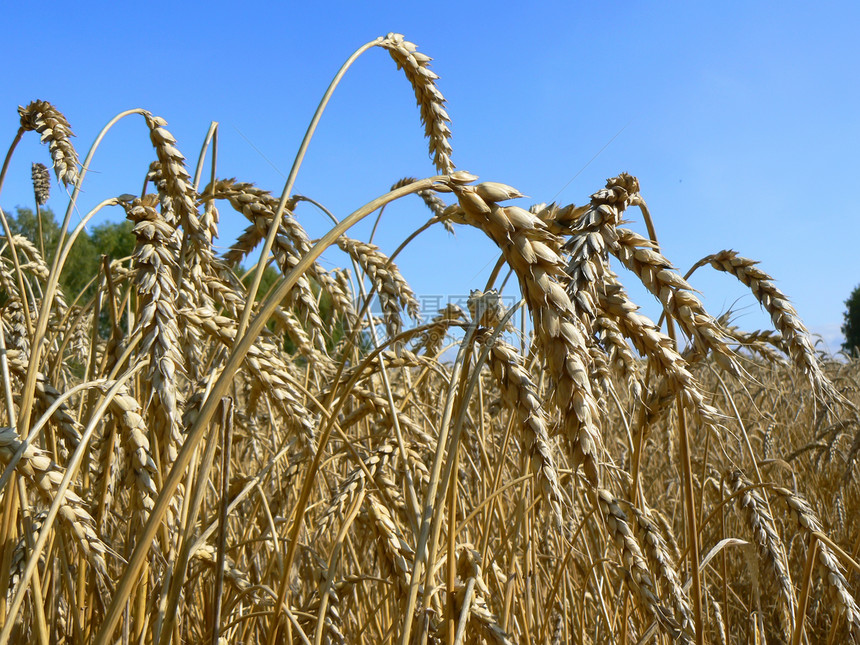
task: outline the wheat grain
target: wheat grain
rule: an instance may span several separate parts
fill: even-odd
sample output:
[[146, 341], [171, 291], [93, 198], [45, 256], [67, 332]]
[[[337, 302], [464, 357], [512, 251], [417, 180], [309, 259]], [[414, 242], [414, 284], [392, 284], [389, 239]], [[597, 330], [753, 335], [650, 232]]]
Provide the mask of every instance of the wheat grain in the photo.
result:
[[555, 384], [554, 401], [562, 413], [561, 431], [572, 446], [575, 466], [582, 465], [589, 481], [595, 486], [599, 480], [599, 456], [602, 449], [597, 420], [598, 407], [588, 379], [589, 356], [583, 330], [575, 324], [573, 306], [560, 281], [563, 271], [559, 239], [549, 233], [544, 223], [534, 215], [518, 207], [502, 208], [492, 201], [488, 203], [480, 193], [490, 196], [520, 196], [519, 192], [512, 188], [499, 189], [497, 184], [483, 192], [477, 187], [462, 185], [454, 180], [451, 186], [458, 198], [464, 221], [481, 229], [502, 249], [506, 259], [519, 278], [522, 292], [531, 312], [543, 355]]
[[[846, 579], [842, 572], [842, 568], [830, 548], [825, 543], [818, 543], [818, 571], [830, 591], [830, 595], [838, 612], [845, 618], [849, 631], [855, 639], [860, 637], [860, 608], [850, 590]], [[782, 487], [774, 487], [774, 492], [785, 502], [794, 518], [804, 532], [823, 532], [823, 528], [816, 513], [802, 496]]]
[[725, 250], [715, 254], [707, 256], [698, 262], [697, 265], [709, 264], [716, 269], [733, 275], [751, 290], [756, 298], [770, 315], [775, 327], [780, 333], [788, 349], [788, 353], [797, 367], [810, 381], [817, 392], [822, 398], [837, 401], [841, 399], [828, 379], [824, 376], [817, 357], [809, 339], [809, 333], [786, 296], [773, 284], [771, 276], [761, 270], [756, 266], [758, 262], [739, 256], [735, 251]]
[[[64, 476], [63, 470], [40, 449], [29, 444], [23, 445], [13, 427], [0, 428], [0, 459], [6, 466], [20, 449], [22, 453], [15, 469], [30, 481], [50, 505], [56, 499], [56, 492]], [[100, 575], [107, 576], [107, 567], [104, 556], [109, 550], [95, 532], [93, 519], [86, 507], [84, 500], [71, 490], [67, 490], [59, 505], [59, 515], [91, 564]]]
[[53, 167], [57, 177], [65, 186], [76, 185], [78, 180], [78, 155], [70, 139], [74, 135], [69, 124], [64, 115], [52, 105], [46, 101], [36, 100], [26, 106], [18, 108], [21, 126], [26, 131], [35, 131], [40, 134], [41, 142], [48, 144], [53, 163]]
[[430, 141], [430, 152], [437, 170], [441, 174], [451, 174], [454, 168], [450, 158], [452, 150], [449, 140], [451, 135], [449, 127], [450, 119], [444, 107], [446, 101], [434, 82], [439, 78], [429, 68], [429, 63], [432, 59], [418, 51], [416, 45], [406, 40], [401, 34], [390, 33], [377, 44], [387, 50], [399, 68], [403, 70], [413, 88], [420, 109], [421, 119], [425, 127], [425, 135]]
[[34, 195], [37, 206], [41, 206], [46, 204], [50, 196], [50, 176], [48, 171], [44, 164], [38, 163], [33, 163], [31, 173]]

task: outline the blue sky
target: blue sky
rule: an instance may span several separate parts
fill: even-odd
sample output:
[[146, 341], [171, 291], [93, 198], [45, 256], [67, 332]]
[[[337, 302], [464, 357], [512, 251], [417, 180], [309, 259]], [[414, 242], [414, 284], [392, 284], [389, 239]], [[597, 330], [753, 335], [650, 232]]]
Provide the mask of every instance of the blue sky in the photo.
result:
[[[653, 214], [664, 254], [683, 272], [700, 257], [729, 247], [758, 261], [790, 297], [807, 325], [838, 349], [844, 301], [860, 279], [856, 240], [860, 238], [860, 207], [850, 196], [860, 177], [860, 83], [859, 6], [854, 3], [545, 3], [530, 9], [523, 3], [254, 3], [80, 3], [36, 14], [27, 3], [3, 3], [0, 14], [6, 27], [0, 50], [4, 64], [0, 86], [0, 145], [5, 149], [18, 128], [16, 107], [37, 98], [53, 102], [70, 120], [82, 158], [101, 127], [120, 110], [141, 106], [165, 118], [193, 167], [210, 120], [220, 122], [218, 172], [280, 193], [307, 124], [330, 79], [353, 50], [377, 36], [396, 30], [430, 56], [451, 116], [455, 164], [486, 179], [512, 184], [535, 201], [585, 202], [610, 177], [624, 171], [636, 175]], [[341, 217], [387, 190], [399, 177], [434, 175], [410, 86], [384, 50], [370, 50], [352, 68], [326, 111], [295, 188], [321, 202]], [[460, 228], [453, 239], [439, 228], [420, 237], [398, 262], [417, 294], [455, 296], [482, 287], [498, 252], [479, 232]], [[80, 204], [83, 212], [106, 197], [138, 190], [153, 154], [142, 118], [132, 117], [113, 129], [96, 155]], [[742, 327], [752, 330], [770, 325], [752, 297], [734, 280], [703, 268], [691, 280], [714, 315], [732, 306]], [[4, 209], [31, 205], [30, 163], [50, 159], [31, 133], [17, 149], [0, 201]], [[389, 252], [428, 217], [417, 198], [387, 209], [374, 241]], [[222, 204], [221, 243], [227, 247], [247, 222]], [[648, 315], [658, 315], [652, 297], [633, 287], [635, 276], [622, 274], [622, 280]], [[297, 214], [313, 236], [326, 231], [327, 221], [309, 208]], [[49, 206], [62, 213], [67, 202], [55, 189]], [[352, 232], [367, 239], [369, 223]], [[122, 212], [104, 214], [116, 222]], [[644, 232], [640, 219], [630, 225]]]

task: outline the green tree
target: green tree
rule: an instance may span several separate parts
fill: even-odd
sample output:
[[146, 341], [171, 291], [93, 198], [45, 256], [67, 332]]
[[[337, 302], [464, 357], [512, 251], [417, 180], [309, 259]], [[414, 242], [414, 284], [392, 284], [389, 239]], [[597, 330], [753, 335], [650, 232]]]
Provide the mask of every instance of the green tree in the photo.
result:
[[[50, 209], [42, 209], [41, 214], [41, 228], [37, 215], [29, 208], [18, 207], [14, 216], [9, 217], [9, 226], [13, 234], [24, 236], [34, 243], [38, 249], [44, 248], [45, 260], [50, 263], [56, 249], [59, 236], [59, 227]], [[42, 236], [40, 241], [40, 227]]]
[[[94, 295], [97, 287], [93, 279], [98, 275], [102, 256], [115, 260], [127, 257], [133, 253], [136, 243], [132, 222], [125, 220], [119, 223], [104, 223], [81, 232], [72, 248], [60, 278], [60, 285], [69, 303], [83, 292], [82, 301], [86, 301]], [[41, 225], [37, 214], [28, 208], [18, 207], [14, 216], [9, 216], [9, 225], [13, 234], [25, 236], [32, 241], [37, 248], [44, 248], [44, 258], [50, 267], [58, 246], [60, 228], [51, 209], [41, 210]], [[311, 288], [319, 298], [320, 317], [324, 324], [327, 347], [330, 351], [346, 333], [343, 320], [336, 314], [329, 294], [320, 292], [320, 286], [311, 279]], [[265, 270], [256, 298], [261, 301], [281, 278], [281, 274], [271, 265]], [[253, 275], [253, 270], [240, 268], [236, 271], [245, 286], [249, 286]], [[362, 332], [358, 340], [362, 353], [369, 351], [370, 341], [366, 332]], [[293, 354], [296, 348], [286, 333], [283, 340], [285, 350]], [[276, 329], [274, 321], [270, 323], [270, 330]], [[288, 300], [283, 306], [289, 306]]]
[[854, 356], [860, 356], [860, 284], [853, 291], [845, 303], [847, 308], [844, 314], [844, 323], [841, 329], [846, 341], [841, 345], [845, 351]]
[[[112, 260], [126, 257], [132, 254], [136, 241], [132, 232], [133, 224], [127, 220], [119, 223], [104, 223], [94, 227], [90, 231], [84, 230], [75, 241], [60, 278], [60, 284], [68, 299], [73, 299], [85, 289], [84, 298], [92, 297], [97, 285], [88, 283], [97, 275], [102, 256], [106, 255]], [[9, 217], [9, 226], [13, 234], [21, 235], [31, 240], [37, 248], [44, 248], [45, 261], [50, 267], [58, 246], [60, 229], [51, 209], [41, 210], [41, 227], [37, 216], [31, 209], [18, 207], [14, 216]]]
[[[279, 280], [281, 276], [279, 272], [270, 264], [265, 268], [256, 296], [255, 301], [259, 302], [264, 299], [271, 289]], [[233, 270], [247, 289], [252, 283], [256, 268], [255, 266], [248, 267], [240, 266]]]

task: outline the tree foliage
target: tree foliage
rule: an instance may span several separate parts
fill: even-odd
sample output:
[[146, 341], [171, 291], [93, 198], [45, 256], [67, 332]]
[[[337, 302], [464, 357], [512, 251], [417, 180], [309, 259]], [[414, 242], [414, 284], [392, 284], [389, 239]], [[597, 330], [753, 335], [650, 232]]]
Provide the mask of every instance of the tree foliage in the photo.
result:
[[[131, 256], [136, 244], [132, 223], [126, 220], [119, 223], [104, 223], [81, 232], [73, 246], [60, 278], [60, 285], [69, 302], [81, 295], [83, 303], [95, 294], [97, 287], [95, 282], [103, 255], [114, 261]], [[7, 214], [11, 233], [27, 237], [39, 250], [43, 249], [45, 262], [50, 266], [56, 253], [59, 241], [60, 227], [51, 209], [43, 209], [39, 214], [28, 208], [17, 207], [14, 215]], [[313, 292], [318, 295], [320, 316], [329, 331], [326, 335], [326, 344], [331, 351], [346, 332], [343, 321], [336, 317], [330, 295], [322, 291], [317, 283], [311, 279]], [[265, 271], [257, 295], [258, 300], [263, 299], [281, 278], [280, 273], [274, 267], [268, 266]], [[236, 272], [246, 287], [250, 285], [254, 268], [237, 267]], [[292, 340], [284, 334], [284, 349], [292, 354], [296, 348]], [[369, 348], [370, 340], [363, 332], [359, 339], [359, 345], [364, 352]], [[274, 321], [270, 325], [270, 331], [275, 331], [277, 327]], [[289, 301], [285, 299], [284, 306], [289, 307]]]
[[853, 291], [845, 303], [847, 308], [844, 314], [844, 323], [841, 329], [845, 339], [842, 348], [854, 356], [860, 355], [860, 284]]
[[[68, 298], [73, 299], [83, 292], [85, 298], [95, 293], [95, 285], [90, 282], [97, 276], [102, 256], [107, 256], [110, 260], [120, 259], [131, 255], [135, 246], [135, 238], [132, 232], [133, 224], [127, 220], [119, 223], [104, 223], [81, 232], [72, 248], [60, 278], [60, 285]], [[44, 249], [44, 258], [50, 267], [59, 243], [60, 227], [50, 209], [41, 210], [41, 227], [39, 221], [40, 217], [29, 208], [18, 207], [14, 216], [9, 217], [9, 225], [12, 233], [26, 237], [33, 242], [38, 249]]]

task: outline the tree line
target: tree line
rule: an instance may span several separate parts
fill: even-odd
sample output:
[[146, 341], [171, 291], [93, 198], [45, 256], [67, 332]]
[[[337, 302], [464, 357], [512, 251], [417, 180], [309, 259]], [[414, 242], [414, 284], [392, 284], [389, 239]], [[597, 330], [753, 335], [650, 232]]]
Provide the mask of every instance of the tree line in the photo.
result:
[[[66, 295], [74, 298], [82, 294], [82, 301], [86, 301], [95, 294], [97, 287], [92, 279], [97, 276], [102, 256], [107, 256], [112, 260], [128, 257], [133, 253], [136, 241], [132, 230], [134, 225], [129, 220], [116, 223], [106, 222], [82, 231], [72, 248], [70, 254], [60, 278], [60, 285]], [[17, 207], [14, 215], [6, 211], [11, 234], [25, 236], [40, 250], [46, 263], [50, 266], [59, 244], [60, 228], [51, 209], [41, 209], [38, 214], [29, 208]]]
[[[112, 261], [129, 257], [133, 254], [136, 244], [132, 221], [125, 220], [117, 223], [106, 222], [82, 231], [73, 245], [59, 280], [61, 289], [70, 303], [77, 298], [80, 304], [86, 303], [96, 294], [98, 287], [96, 281], [103, 256]], [[59, 246], [60, 226], [50, 208], [43, 208], [36, 212], [29, 208], [18, 206], [13, 214], [4, 209], [12, 235], [26, 236], [40, 251], [49, 267]], [[335, 314], [330, 296], [324, 292], [320, 293], [319, 285], [312, 281], [311, 287], [319, 297], [320, 316], [327, 328], [326, 342], [330, 349], [343, 337], [346, 331], [341, 320], [335, 320]], [[258, 300], [263, 298], [279, 279], [279, 272], [271, 266], [267, 266], [257, 296]], [[247, 287], [252, 277], [246, 267], [234, 267], [234, 272]], [[291, 354], [297, 349], [289, 335], [283, 334], [284, 349]], [[359, 339], [358, 346], [365, 352], [370, 343], [364, 332]], [[8, 244], [1, 246], [0, 254], [8, 257]], [[271, 332], [277, 330], [273, 321], [269, 326]], [[4, 294], [0, 293], [0, 307], [5, 300]], [[6, 237], [0, 231], [0, 237]]]

